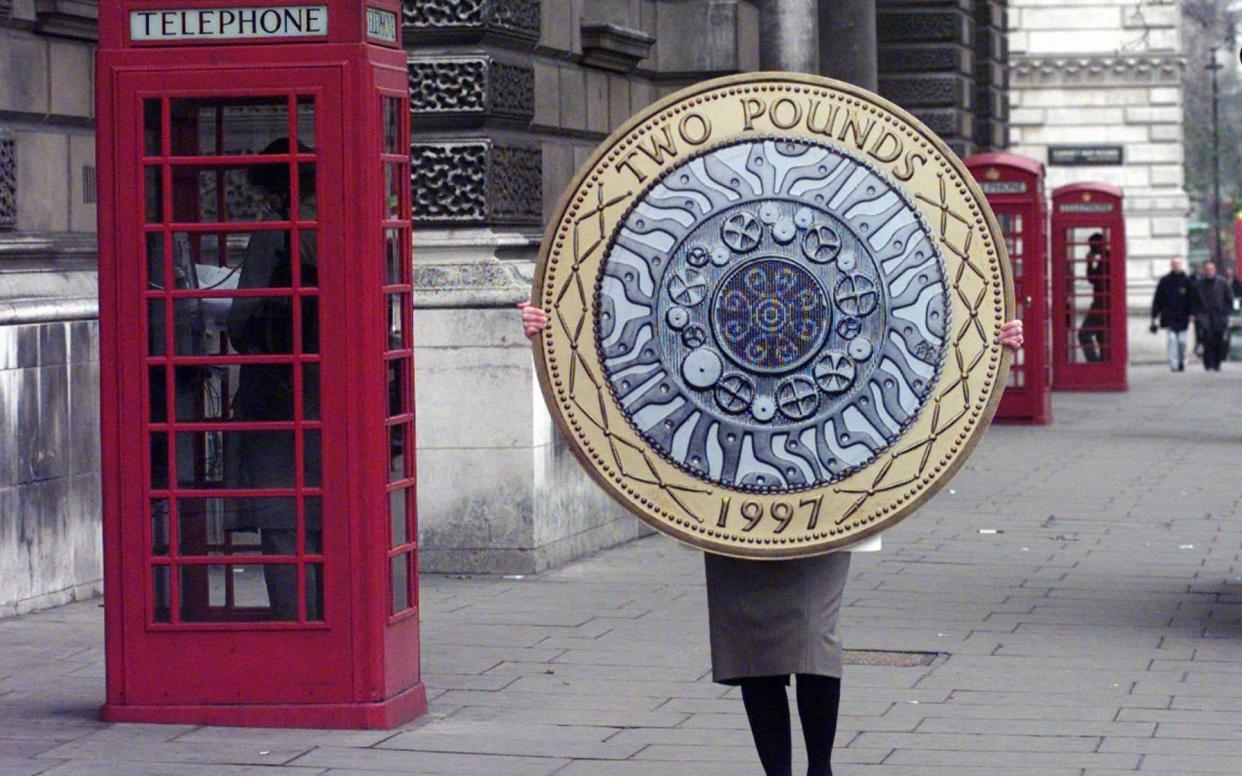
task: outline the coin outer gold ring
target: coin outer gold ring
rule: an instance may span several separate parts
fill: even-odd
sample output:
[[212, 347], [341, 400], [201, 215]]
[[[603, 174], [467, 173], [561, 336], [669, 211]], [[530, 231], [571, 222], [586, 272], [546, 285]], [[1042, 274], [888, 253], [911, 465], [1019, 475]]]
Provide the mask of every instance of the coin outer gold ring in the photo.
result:
[[[959, 159], [935, 134], [903, 109], [872, 93], [833, 79], [792, 73], [762, 72], [712, 79], [671, 94], [630, 118], [598, 147], [561, 198], [543, 238], [535, 273], [533, 301], [548, 312], [550, 323], [534, 344], [536, 370], [550, 414], [585, 469], [609, 494], [649, 525], [690, 545], [714, 553], [752, 559], [785, 559], [835, 552], [891, 527], [912, 513], [950, 479], [983, 436], [1001, 399], [1011, 358], [998, 342], [1001, 325], [1015, 316], [1011, 269], [1001, 230], [983, 194]], [[789, 493], [756, 493], [723, 486], [695, 476], [665, 459], [642, 438], [610, 391], [596, 346], [594, 320], [597, 281], [610, 241], [630, 206], [670, 168], [711, 147], [761, 137], [809, 141], [866, 161], [902, 186], [925, 220], [945, 264], [951, 310], [943, 363], [924, 406], [900, 439], [862, 468], [835, 482]], [[656, 142], [672, 138], [673, 151], [658, 152]], [[808, 127], [811, 106], [817, 104], [814, 129]], [[864, 142], [858, 142], [867, 123], [874, 123]]]

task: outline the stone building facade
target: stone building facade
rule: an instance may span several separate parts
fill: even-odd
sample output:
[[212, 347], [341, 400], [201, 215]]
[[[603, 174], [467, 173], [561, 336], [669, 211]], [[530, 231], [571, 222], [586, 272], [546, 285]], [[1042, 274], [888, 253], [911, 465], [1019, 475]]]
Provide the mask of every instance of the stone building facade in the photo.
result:
[[1049, 190], [1074, 181], [1099, 180], [1124, 188], [1128, 245], [1127, 292], [1130, 315], [1130, 353], [1132, 361], [1162, 360], [1163, 342], [1146, 331], [1152, 293], [1158, 277], [1168, 271], [1169, 257], [1186, 254], [1189, 201], [1184, 187], [1183, 100], [1182, 78], [1184, 65], [1180, 7], [1176, 3], [1133, 0], [1012, 0], [1010, 7], [1011, 149], [1047, 163], [1050, 145], [1121, 145], [1123, 164], [1102, 166], [1047, 166]]
[[101, 572], [98, 419], [98, 375], [95, 228], [95, 161], [92, 76], [96, 8], [93, 2], [35, 2], [31, 0], [0, 0], [0, 616], [62, 603], [99, 592]]

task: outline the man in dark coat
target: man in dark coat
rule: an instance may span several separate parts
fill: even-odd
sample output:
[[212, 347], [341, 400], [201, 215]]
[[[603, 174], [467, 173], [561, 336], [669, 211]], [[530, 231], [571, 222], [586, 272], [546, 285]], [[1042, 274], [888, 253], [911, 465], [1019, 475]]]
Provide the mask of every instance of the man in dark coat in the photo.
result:
[[1171, 261], [1171, 271], [1160, 279], [1154, 295], [1151, 314], [1152, 320], [1151, 329], [1155, 334], [1157, 327], [1167, 329], [1167, 351], [1170, 368], [1174, 371], [1184, 371], [1187, 331], [1194, 310], [1195, 292], [1192, 282], [1184, 270], [1184, 263], [1181, 257], [1174, 257]]
[[1205, 369], [1209, 371], [1219, 371], [1227, 352], [1226, 337], [1229, 315], [1233, 307], [1233, 293], [1228, 281], [1217, 275], [1214, 263], [1208, 262], [1203, 266], [1204, 276], [1196, 285], [1195, 315], [1204, 332], [1204, 349], [1203, 358]]

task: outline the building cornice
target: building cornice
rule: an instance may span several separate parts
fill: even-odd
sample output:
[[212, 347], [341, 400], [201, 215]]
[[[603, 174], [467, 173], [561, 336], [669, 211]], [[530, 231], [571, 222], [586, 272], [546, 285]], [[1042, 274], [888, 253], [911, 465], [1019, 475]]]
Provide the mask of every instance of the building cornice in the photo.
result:
[[1185, 65], [1185, 56], [1171, 52], [1166, 54], [1146, 54], [1138, 55], [1113, 53], [1089, 55], [1011, 55], [1010, 72], [1015, 84], [1032, 83], [1069, 84], [1156, 82], [1180, 82]]

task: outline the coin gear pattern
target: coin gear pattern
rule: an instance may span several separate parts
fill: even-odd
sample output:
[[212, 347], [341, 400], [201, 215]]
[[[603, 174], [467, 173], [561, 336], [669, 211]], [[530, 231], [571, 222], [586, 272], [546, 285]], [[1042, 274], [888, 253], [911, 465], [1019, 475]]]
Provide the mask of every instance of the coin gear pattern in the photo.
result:
[[606, 336], [597, 321], [596, 343], [611, 390], [634, 429], [666, 459], [707, 480], [747, 491], [793, 491], [837, 481], [872, 461], [895, 441], [922, 409], [945, 354], [949, 286], [930, 229], [909, 197], [871, 165], [819, 144], [765, 138], [718, 147], [682, 162], [636, 198], [604, 257], [595, 305], [614, 311]]

